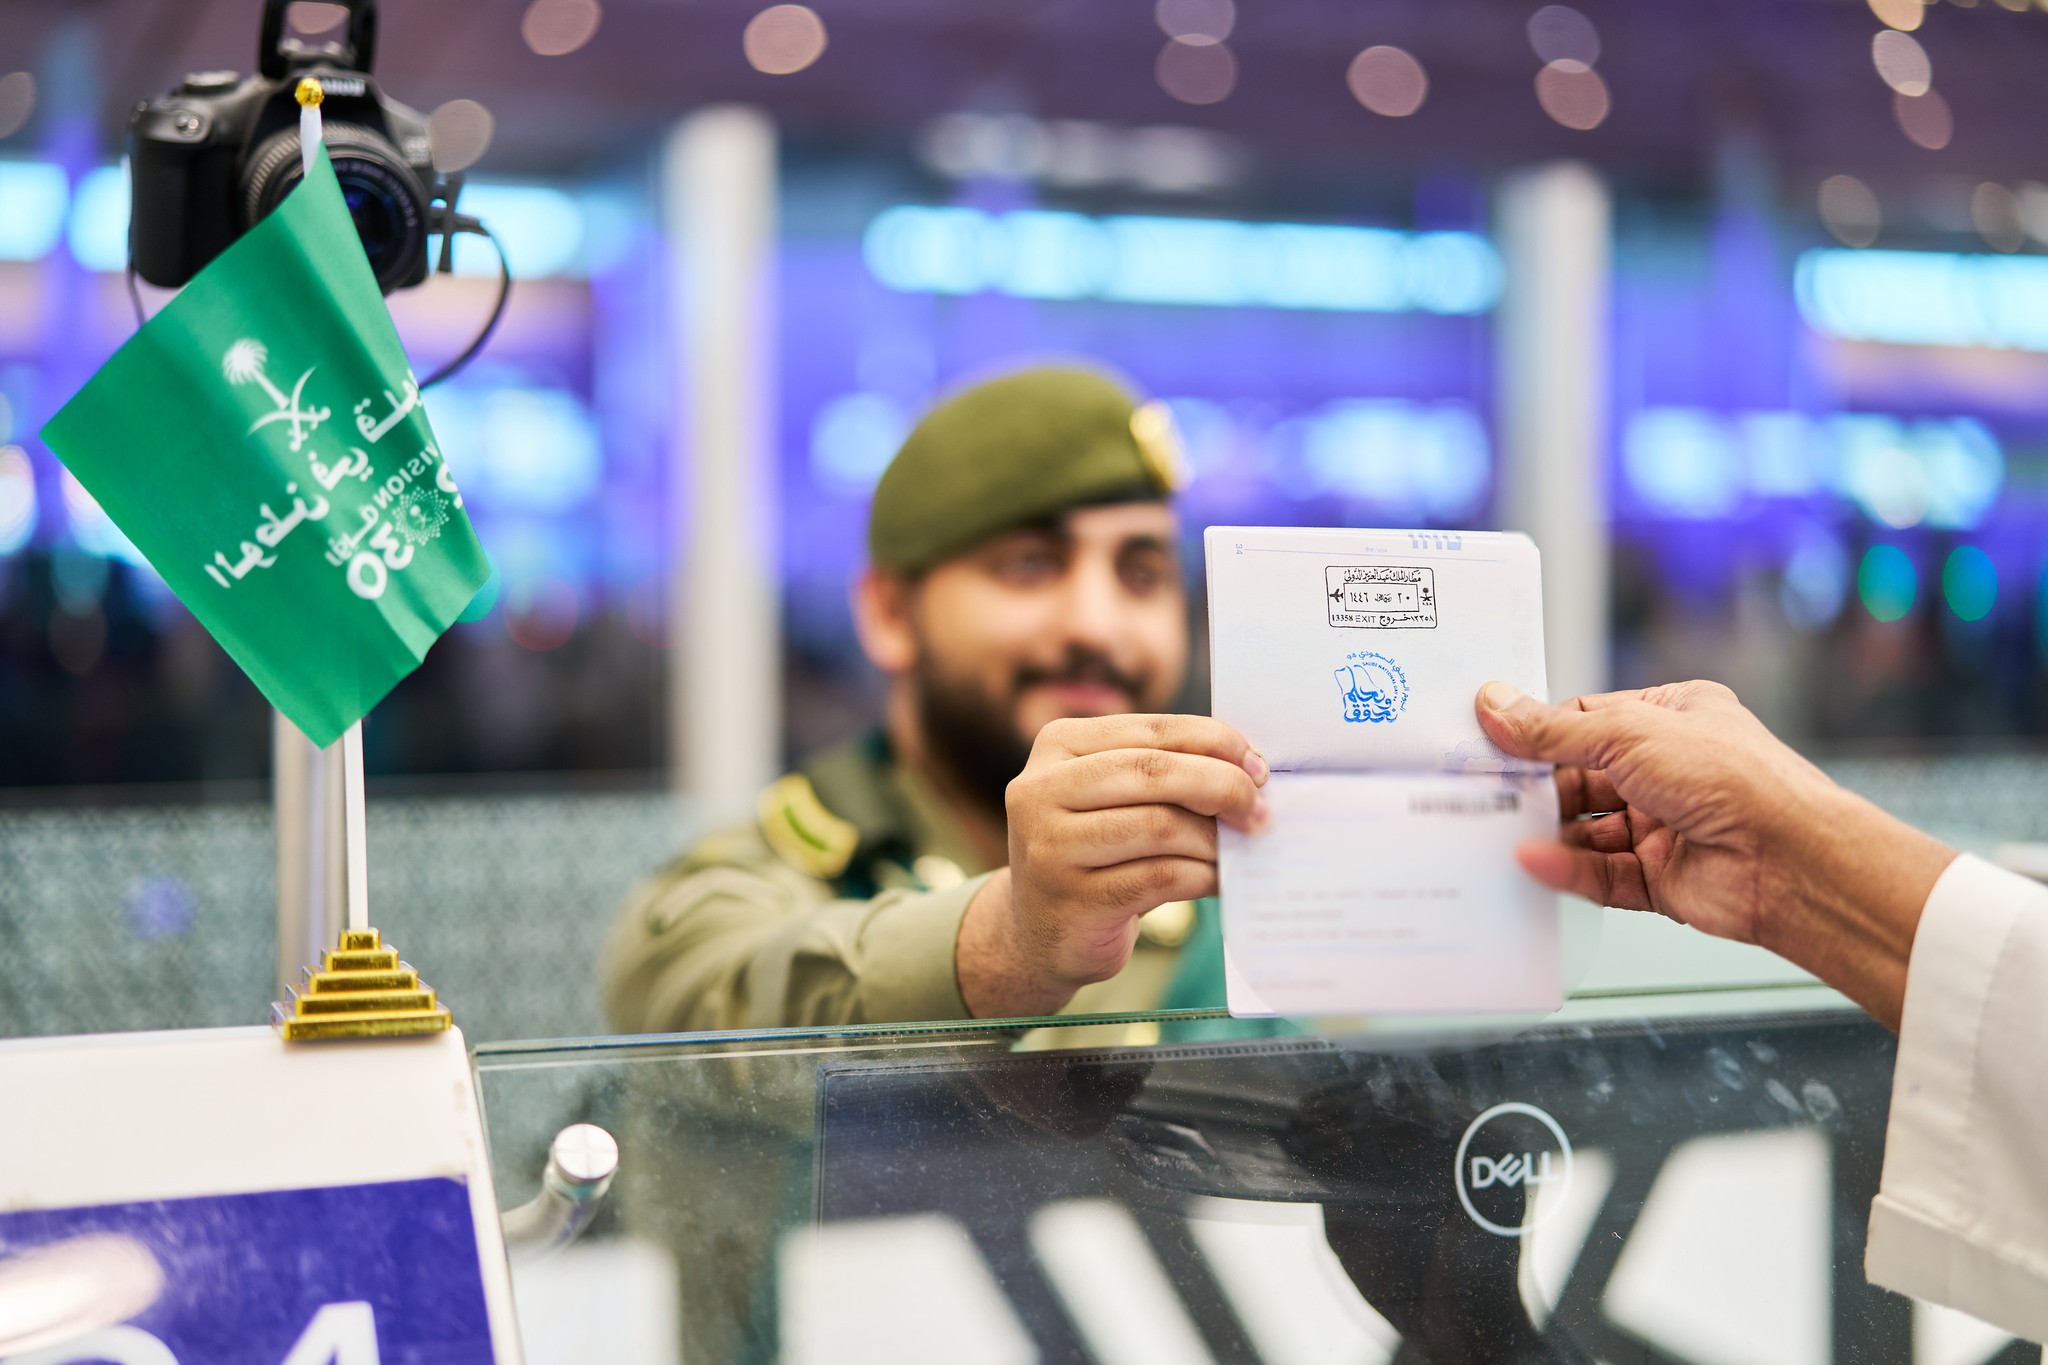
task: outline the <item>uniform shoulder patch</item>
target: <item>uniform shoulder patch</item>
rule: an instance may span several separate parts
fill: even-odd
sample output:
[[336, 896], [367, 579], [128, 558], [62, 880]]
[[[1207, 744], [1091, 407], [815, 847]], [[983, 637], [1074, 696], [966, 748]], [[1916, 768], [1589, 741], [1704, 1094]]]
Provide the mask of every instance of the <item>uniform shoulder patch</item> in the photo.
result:
[[807, 777], [800, 773], [789, 773], [764, 790], [758, 802], [757, 814], [762, 833], [772, 849], [788, 863], [812, 877], [827, 879], [837, 877], [846, 869], [860, 841], [857, 827], [826, 809]]

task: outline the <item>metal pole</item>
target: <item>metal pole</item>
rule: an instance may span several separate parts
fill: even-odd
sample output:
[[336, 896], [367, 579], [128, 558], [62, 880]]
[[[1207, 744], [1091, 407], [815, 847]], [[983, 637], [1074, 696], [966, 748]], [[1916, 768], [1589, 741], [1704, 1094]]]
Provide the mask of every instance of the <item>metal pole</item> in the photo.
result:
[[1609, 673], [1609, 516], [1605, 476], [1611, 208], [1607, 187], [1596, 171], [1582, 163], [1566, 162], [1529, 169], [1509, 177], [1498, 195], [1496, 231], [1505, 266], [1506, 288], [1496, 330], [1500, 442], [1500, 521], [1504, 527], [1530, 533], [1543, 555], [1543, 593], [1549, 682], [1553, 699], [1605, 689]]
[[683, 120], [668, 136], [662, 155], [662, 207], [669, 245], [670, 317], [682, 404], [673, 448], [674, 524], [679, 545], [670, 592], [669, 742], [672, 782], [700, 818], [727, 818], [746, 811], [780, 767], [781, 648], [772, 334], [776, 200], [776, 136], [770, 117], [756, 109], [730, 106], [705, 109]]
[[317, 962], [321, 951], [336, 944], [342, 927], [346, 897], [343, 832], [344, 796], [339, 746], [321, 751], [281, 714], [274, 713], [274, 809], [277, 855], [277, 1000], [288, 999], [287, 988], [299, 983], [302, 968]]

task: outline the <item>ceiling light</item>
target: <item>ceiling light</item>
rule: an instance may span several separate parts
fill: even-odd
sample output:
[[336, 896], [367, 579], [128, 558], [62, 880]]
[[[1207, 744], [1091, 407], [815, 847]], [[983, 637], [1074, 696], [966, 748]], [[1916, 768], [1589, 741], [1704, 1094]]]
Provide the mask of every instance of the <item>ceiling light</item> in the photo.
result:
[[1532, 49], [1543, 62], [1574, 61], [1590, 67], [1598, 60], [1601, 49], [1598, 33], [1591, 21], [1577, 10], [1564, 5], [1552, 4], [1537, 10], [1529, 19], [1526, 30]]
[[784, 75], [804, 70], [816, 62], [826, 49], [827, 37], [823, 21], [812, 9], [796, 4], [780, 4], [761, 11], [748, 23], [743, 36], [743, 47], [748, 63], [765, 74]]
[[1850, 247], [1868, 247], [1876, 241], [1882, 226], [1882, 215], [1876, 195], [1861, 181], [1849, 175], [1834, 175], [1822, 182], [1818, 195], [1818, 209], [1824, 225], [1835, 238]]
[[2038, 242], [2048, 243], [2048, 186], [2037, 182], [2024, 182], [2015, 189], [2022, 222], [2030, 236]]
[[1928, 150], [1940, 150], [1948, 145], [1953, 135], [1952, 115], [1943, 97], [1932, 89], [1917, 97], [1900, 94], [1894, 95], [1894, 113], [1900, 128], [1911, 141]]
[[1220, 102], [1233, 92], [1237, 78], [1237, 63], [1229, 48], [1221, 42], [1202, 39], [1175, 38], [1162, 48], [1155, 66], [1155, 76], [1162, 89], [1174, 98], [1188, 104], [1205, 105]]
[[1897, 94], [1916, 97], [1923, 95], [1931, 88], [1931, 64], [1922, 46], [1908, 34], [1887, 28], [1874, 35], [1871, 48], [1873, 64], [1881, 79]]
[[1158, 26], [1171, 38], [1204, 38], [1218, 42], [1227, 39], [1233, 31], [1236, 15], [1234, 0], [1157, 0], [1154, 13]]
[[473, 100], [459, 99], [446, 102], [434, 109], [428, 119], [428, 137], [434, 168], [444, 174], [466, 170], [480, 160], [488, 149], [494, 135], [494, 118], [485, 106]]
[[1970, 201], [1972, 222], [1986, 243], [1995, 250], [2008, 253], [2019, 251], [2025, 245], [2026, 235], [2020, 200], [2011, 189], [1997, 182], [1982, 182], [1974, 188]]
[[32, 74], [26, 71], [18, 71], [0, 77], [0, 138], [11, 136], [25, 126], [33, 112], [36, 99], [36, 82]]
[[522, 20], [521, 32], [529, 48], [538, 55], [553, 57], [567, 55], [585, 46], [597, 32], [603, 14], [597, 0], [532, 0]]
[[1353, 59], [1347, 72], [1347, 83], [1354, 96], [1369, 111], [1387, 117], [1403, 117], [1413, 114], [1424, 102], [1428, 89], [1427, 75], [1419, 61], [1404, 49], [1384, 45], [1366, 48]]
[[1537, 73], [1535, 84], [1538, 101], [1548, 115], [1563, 126], [1577, 130], [1591, 130], [1604, 121], [1610, 110], [1609, 92], [1603, 79], [1586, 64], [1572, 59], [1549, 62]]

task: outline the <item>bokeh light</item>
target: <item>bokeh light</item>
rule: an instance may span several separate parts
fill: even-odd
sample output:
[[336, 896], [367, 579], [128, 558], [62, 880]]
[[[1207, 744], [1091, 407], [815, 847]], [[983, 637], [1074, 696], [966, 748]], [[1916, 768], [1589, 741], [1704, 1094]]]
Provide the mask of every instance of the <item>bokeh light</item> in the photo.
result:
[[[462, 192], [461, 207], [491, 227], [516, 279], [536, 279], [571, 272], [583, 256], [587, 224], [582, 204], [563, 191], [550, 185], [471, 181]], [[497, 252], [486, 240], [471, 233], [456, 237], [453, 263], [456, 274], [496, 277], [499, 268]]]
[[1780, 606], [1790, 624], [1803, 631], [1817, 630], [1836, 620], [1846, 600], [1849, 572], [1846, 550], [1837, 537], [1821, 527], [1804, 527], [1786, 565], [1780, 591]]
[[484, 105], [471, 99], [456, 99], [445, 102], [432, 111], [428, 121], [428, 134], [434, 168], [444, 174], [466, 170], [482, 158], [491, 144], [495, 127], [494, 118]]
[[1995, 604], [1998, 592], [1998, 574], [1995, 566], [1983, 549], [1970, 545], [1960, 545], [1950, 553], [1944, 565], [1942, 576], [1943, 596], [1951, 611], [1961, 620], [1972, 622], [1981, 620], [1989, 614]]
[[1399, 47], [1380, 45], [1362, 50], [1352, 61], [1347, 72], [1347, 84], [1356, 99], [1369, 111], [1387, 117], [1407, 117], [1420, 108], [1427, 96], [1428, 82], [1425, 70], [1415, 57]]
[[900, 446], [911, 425], [911, 416], [897, 400], [881, 393], [863, 391], [841, 396], [824, 405], [814, 420], [810, 440], [810, 463], [813, 476], [826, 488], [852, 497], [870, 494], [882, 472]]
[[1859, 566], [1857, 577], [1858, 596], [1864, 607], [1877, 621], [1890, 623], [1901, 619], [1911, 611], [1917, 594], [1918, 580], [1917, 570], [1904, 550], [1891, 544], [1875, 544], [1866, 551]]
[[1743, 493], [1743, 467], [1733, 435], [1717, 415], [1697, 408], [1649, 408], [1638, 414], [1625, 431], [1622, 453], [1623, 469], [1630, 486], [1657, 510], [1678, 517], [1705, 519], [1723, 517], [1736, 508]]
[[1987, 244], [1997, 251], [2007, 253], [2017, 252], [2025, 245], [2027, 233], [2019, 198], [2010, 188], [1997, 182], [1982, 182], [1973, 189], [1970, 202], [1972, 222]]
[[1916, 97], [1926, 94], [1932, 87], [1931, 63], [1920, 43], [1906, 33], [1888, 29], [1879, 32], [1872, 38], [1872, 62], [1880, 78], [1897, 94]]
[[2040, 243], [2048, 244], [2048, 185], [2028, 180], [2014, 187], [2022, 222], [2029, 237]]
[[562, 515], [587, 504], [599, 491], [603, 473], [603, 448], [595, 418], [579, 397], [565, 388], [509, 383], [489, 386], [459, 382], [430, 389], [425, 401], [429, 417], [453, 459], [465, 496], [492, 511], [503, 509]]
[[[6, 206], [0, 214], [0, 260], [37, 260], [49, 252], [63, 231], [70, 195], [63, 167], [53, 163], [19, 160], [0, 160], [0, 203]], [[125, 238], [126, 215], [124, 203], [119, 227]]]
[[1528, 20], [1526, 31], [1532, 48], [1539, 59], [1546, 63], [1572, 61], [1591, 68], [1597, 61], [1602, 49], [1598, 33], [1591, 21], [1579, 11], [1565, 5], [1553, 4], [1538, 9]]
[[1918, 29], [1924, 20], [1925, 0], [1869, 0], [1870, 9], [1880, 21], [1895, 30], [1910, 31]]
[[827, 33], [822, 19], [811, 9], [798, 4], [781, 4], [764, 9], [749, 21], [743, 35], [743, 48], [747, 61], [757, 70], [770, 75], [794, 74], [811, 66], [822, 56], [827, 46]]
[[1566, 127], [1582, 131], [1598, 127], [1610, 112], [1610, 97], [1604, 80], [1585, 63], [1569, 59], [1549, 62], [1536, 74], [1535, 87], [1539, 104], [1552, 119]]
[[0, 445], [0, 556], [11, 554], [23, 547], [34, 530], [38, 519], [38, 504], [33, 470], [23, 449], [16, 445]]
[[1822, 182], [1817, 196], [1818, 210], [1824, 226], [1835, 238], [1846, 246], [1860, 248], [1871, 246], [1878, 239], [1882, 226], [1882, 212], [1875, 194], [1860, 179], [1847, 175], [1834, 175]]
[[[1872, 440], [1859, 440], [1852, 435], [1843, 452], [1845, 490], [1872, 519], [1891, 529], [1904, 530], [1918, 525], [1927, 518], [1930, 498], [1925, 470], [1901, 441], [1888, 430], [1881, 430]], [[1851, 431], [1861, 433], [1861, 423]]]
[[1930, 89], [1924, 94], [1916, 97], [1899, 94], [1894, 95], [1894, 113], [1900, 129], [1912, 142], [1928, 150], [1940, 150], [1948, 145], [1953, 135], [1953, 119], [1947, 103], [1937, 91]]
[[36, 83], [32, 74], [26, 71], [16, 71], [0, 77], [0, 140], [10, 136], [25, 127], [33, 113], [36, 101]]
[[128, 260], [131, 187], [126, 165], [100, 166], [84, 174], [73, 190], [66, 237], [73, 258], [87, 269], [106, 272], [122, 271]]
[[1215, 104], [1225, 99], [1234, 91], [1237, 79], [1237, 62], [1230, 49], [1223, 43], [1205, 39], [1175, 38], [1163, 47], [1156, 62], [1155, 75], [1159, 86], [1177, 101], [1197, 105]]
[[1388, 399], [1337, 400], [1317, 412], [1302, 428], [1296, 491], [1310, 496], [1331, 491], [1376, 506], [1441, 523], [1472, 515], [1483, 499], [1490, 479], [1491, 450], [1484, 424], [1468, 405], [1453, 403], [1428, 405]]
[[1221, 42], [1230, 36], [1234, 28], [1236, 10], [1234, 0], [1156, 0], [1155, 18], [1162, 31], [1173, 38], [1204, 38], [1214, 42]]
[[587, 45], [596, 34], [602, 19], [602, 12], [597, 0], [532, 0], [522, 19], [521, 33], [529, 48], [538, 55], [553, 57], [572, 53]]

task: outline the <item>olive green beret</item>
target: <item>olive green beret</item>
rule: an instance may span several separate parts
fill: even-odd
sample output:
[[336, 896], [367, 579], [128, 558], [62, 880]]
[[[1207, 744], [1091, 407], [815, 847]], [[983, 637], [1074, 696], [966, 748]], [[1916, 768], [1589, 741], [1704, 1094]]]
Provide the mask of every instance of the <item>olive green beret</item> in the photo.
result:
[[911, 575], [1004, 531], [1038, 522], [1073, 507], [1165, 497], [1181, 483], [1179, 450], [1163, 403], [1140, 404], [1121, 384], [1099, 371], [1075, 366], [1043, 366], [1012, 372], [956, 392], [931, 409], [912, 430], [880, 479], [871, 506], [868, 542], [873, 565]]

